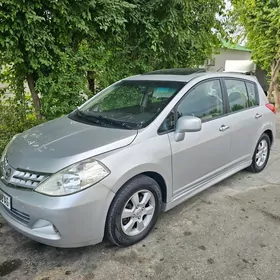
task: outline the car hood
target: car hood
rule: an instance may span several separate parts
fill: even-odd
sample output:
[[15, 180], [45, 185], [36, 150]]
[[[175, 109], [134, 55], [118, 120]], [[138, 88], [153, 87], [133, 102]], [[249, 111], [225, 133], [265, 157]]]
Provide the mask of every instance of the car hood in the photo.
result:
[[137, 135], [137, 130], [130, 130], [109, 128], [85, 124], [72, 120], [67, 117], [63, 117], [35, 127], [20, 134], [10, 144], [7, 153], [7, 158], [9, 163], [13, 168], [40, 172], [45, 173], [53, 173], [70, 165], [81, 160], [114, 150], [131, 144]]

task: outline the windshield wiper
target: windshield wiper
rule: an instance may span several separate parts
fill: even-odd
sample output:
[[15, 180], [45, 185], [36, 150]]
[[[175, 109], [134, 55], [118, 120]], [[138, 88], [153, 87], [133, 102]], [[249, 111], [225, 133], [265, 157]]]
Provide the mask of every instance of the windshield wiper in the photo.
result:
[[123, 128], [125, 128], [131, 130], [133, 129], [130, 125], [124, 122], [119, 121], [108, 118], [102, 117], [104, 116], [89, 115], [85, 113], [78, 109], [77, 110], [78, 114], [82, 117], [88, 120], [88, 121], [92, 121], [97, 124], [105, 123], [116, 126]]
[[96, 118], [99, 120], [109, 124], [119, 126], [117, 127], [125, 128], [131, 130], [133, 129], [130, 125], [124, 122], [118, 121], [113, 119], [102, 117], [104, 116], [90, 116]]
[[77, 108], [76, 111], [80, 117], [84, 118], [85, 119], [90, 122], [93, 122], [97, 124], [100, 124], [100, 121], [98, 119], [94, 118], [93, 117], [86, 114]]

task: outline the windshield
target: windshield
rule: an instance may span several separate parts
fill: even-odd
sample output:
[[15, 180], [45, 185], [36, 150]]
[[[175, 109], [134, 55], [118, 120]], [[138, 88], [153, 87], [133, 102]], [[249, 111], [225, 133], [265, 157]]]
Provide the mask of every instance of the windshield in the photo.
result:
[[96, 125], [114, 127], [126, 129], [137, 129], [145, 127], [152, 122], [185, 84], [184, 82], [162, 81], [126, 81], [126, 80], [109, 87], [79, 109], [74, 112], [75, 119]]

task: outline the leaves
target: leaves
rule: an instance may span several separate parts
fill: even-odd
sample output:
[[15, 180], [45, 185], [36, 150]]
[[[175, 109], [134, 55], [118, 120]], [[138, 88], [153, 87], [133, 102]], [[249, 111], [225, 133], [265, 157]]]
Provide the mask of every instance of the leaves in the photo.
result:
[[248, 39], [248, 45], [252, 50], [253, 59], [265, 69], [270, 71], [271, 63], [280, 57], [280, 23], [279, 19], [280, 9], [280, 1], [278, 0], [273, 1], [251, 0], [247, 0], [243, 1], [239, 0], [233, 0], [232, 2], [235, 9], [234, 12], [240, 24], [241, 24], [245, 27], [245, 31]]
[[268, 96], [271, 96], [273, 90], [275, 95], [274, 97], [276, 107], [280, 108], [280, 95], [279, 91], [278, 78], [280, 67], [277, 62], [280, 61], [280, 22], [279, 18], [280, 12], [280, 0], [274, 0], [264, 1], [262, 0], [231, 0], [234, 7], [233, 16], [237, 19], [238, 23], [244, 26], [244, 33], [246, 34], [248, 41], [248, 46], [253, 50], [252, 54], [253, 60], [263, 68], [271, 73], [269, 90], [268, 91]]
[[39, 124], [40, 122], [36, 120], [35, 114], [30, 105], [30, 96], [26, 96], [25, 99], [26, 102], [23, 103], [19, 102], [15, 102], [14, 98], [4, 99], [3, 96], [0, 96], [0, 155], [9, 141], [14, 135], [32, 127], [33, 126]]
[[18, 96], [23, 96], [23, 83], [28, 75], [32, 75], [37, 93], [41, 96], [42, 112], [47, 119], [57, 117], [70, 111], [91, 95], [87, 88], [87, 73], [91, 73], [98, 87], [102, 88], [126, 76], [161, 68], [200, 66], [218, 44], [222, 31], [222, 27], [216, 16], [223, 8], [224, 4], [223, 0], [155, 0], [151, 1], [141, 0], [59, 0], [36, 0], [2, 0], [0, 14], [0, 58], [3, 65], [8, 68], [10, 73], [4, 77], [14, 90], [18, 92]]

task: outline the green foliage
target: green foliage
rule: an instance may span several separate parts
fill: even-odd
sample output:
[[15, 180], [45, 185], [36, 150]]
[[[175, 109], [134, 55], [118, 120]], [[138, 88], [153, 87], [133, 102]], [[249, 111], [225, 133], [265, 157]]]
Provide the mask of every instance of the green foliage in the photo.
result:
[[119, 0], [115, 1], [105, 0], [78, 0], [74, 1], [68, 0], [59, 1], [53, 0], [48, 1], [40, 0], [35, 1], [31, 0], [2, 0], [0, 3], [0, 16], [1, 20], [0, 31], [0, 52], [2, 63], [7, 64], [12, 63], [15, 70], [25, 73], [37, 71], [42, 72], [47, 69], [52, 69], [66, 47], [71, 46], [76, 47], [83, 39], [88, 37], [97, 40], [101, 39], [105, 31], [119, 32], [126, 22], [124, 15], [127, 9], [133, 7], [125, 1]]
[[[30, 88], [31, 94], [37, 111], [41, 109], [39, 104], [35, 102], [39, 92], [42, 97], [47, 96], [44, 101], [44, 112], [47, 118], [52, 118], [60, 115], [67, 111], [81, 101], [78, 96], [85, 86], [85, 75], [80, 66], [83, 62], [86, 66], [90, 60], [94, 59], [96, 55], [81, 56], [86, 60], [81, 61], [80, 50], [84, 40], [91, 41], [91, 47], [99, 53], [99, 42], [103, 42], [121, 31], [126, 23], [125, 15], [126, 11], [135, 7], [124, 0], [111, 1], [107, 0], [63, 0], [59, 1], [55, 0], [46, 1], [42, 0], [1, 0], [0, 5], [0, 63], [11, 70], [5, 78], [10, 84], [14, 84], [15, 80], [21, 83], [21, 95], [23, 95], [23, 81], [29, 77], [28, 82], [35, 85], [36, 91]], [[67, 75], [66, 70], [69, 65], [72, 72]], [[79, 69], [74, 69], [77, 64]], [[72, 74], [72, 80], [68, 77]], [[54, 108], [47, 108], [54, 105]], [[61, 78], [56, 76], [61, 74]], [[55, 96], [54, 100], [50, 99]], [[71, 99], [67, 100], [70, 95]]]
[[118, 41], [113, 41], [110, 47], [111, 51], [111, 56], [105, 68], [106, 78], [111, 82], [129, 75], [141, 73], [156, 69], [180, 67], [190, 67], [202, 65], [205, 60], [219, 44], [219, 38], [223, 32], [221, 24], [216, 18], [216, 14], [222, 11], [225, 2], [218, 0], [211, 0], [207, 1], [199, 0], [163, 0], [149, 1], [131, 0], [130, 2], [136, 7], [127, 14], [127, 21], [124, 32], [121, 37], [123, 39]]
[[[43, 116], [47, 119], [55, 118], [69, 112], [91, 95], [87, 88], [87, 83], [90, 75], [97, 88], [103, 88], [116, 81], [126, 76], [161, 68], [200, 66], [219, 44], [219, 38], [222, 31], [221, 24], [215, 17], [223, 8], [224, 4], [223, 0], [156, 0], [152, 1], [140, 0], [59, 0], [36, 0], [1, 0], [0, 5], [0, 61], [8, 70], [2, 76], [12, 86], [11, 91], [16, 93], [17, 100], [24, 98], [23, 83], [28, 77], [28, 82], [36, 87], [30, 89], [36, 111], [40, 110]], [[35, 99], [40, 96], [41, 106]]]
[[36, 83], [36, 88], [42, 95], [41, 102], [42, 106], [41, 110], [43, 115], [47, 118], [54, 118], [70, 112], [76, 107], [85, 101], [85, 99], [90, 93], [87, 87], [87, 82], [85, 74], [84, 63], [86, 60], [83, 53], [79, 51], [75, 53], [71, 48], [67, 48], [60, 56], [60, 59], [57, 63], [57, 67], [47, 75], [40, 75]]
[[[36, 120], [36, 117], [32, 108], [26, 104], [22, 104], [18, 102], [13, 98], [6, 100], [2, 98], [0, 101], [0, 155], [5, 147], [13, 136], [18, 133], [20, 133], [27, 129], [31, 128], [31, 127], [40, 123], [40, 122]], [[28, 97], [25, 99], [28, 101]]]
[[280, 23], [279, 19], [280, 11], [280, 0], [274, 0], [264, 1], [260, 0], [231, 0], [234, 7], [234, 16], [245, 29], [244, 30], [248, 40], [248, 45], [252, 50], [253, 59], [266, 70], [270, 71], [272, 62], [280, 58]]
[[237, 19], [238, 23], [244, 26], [244, 32], [248, 40], [248, 45], [253, 51], [252, 56], [254, 61], [260, 65], [264, 69], [270, 72], [270, 85], [268, 91], [268, 98], [270, 101], [272, 93], [274, 94], [274, 100], [276, 108], [280, 108], [280, 100], [279, 83], [278, 79], [280, 68], [280, 23], [279, 19], [280, 11], [280, 0], [270, 0], [266, 1], [260, 0], [231, 0], [234, 8], [233, 13], [233, 18]]

